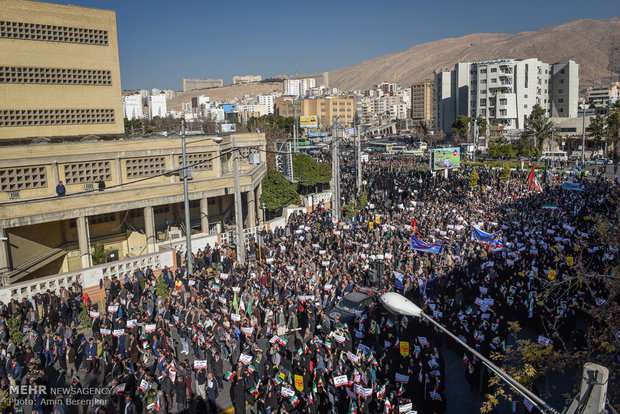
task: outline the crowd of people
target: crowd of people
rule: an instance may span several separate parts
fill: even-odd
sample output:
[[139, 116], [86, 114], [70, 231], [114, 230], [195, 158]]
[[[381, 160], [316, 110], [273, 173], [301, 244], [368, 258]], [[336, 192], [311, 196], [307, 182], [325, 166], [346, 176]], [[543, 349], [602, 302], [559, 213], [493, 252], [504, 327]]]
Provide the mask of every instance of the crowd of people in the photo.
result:
[[[378, 292], [397, 290], [483, 355], [504, 351], [509, 337], [508, 321], [518, 321], [536, 333], [541, 344], [576, 349], [583, 346], [589, 333], [576, 328], [575, 313], [585, 305], [598, 306], [611, 299], [603, 283], [592, 282], [586, 290], [577, 277], [584, 268], [593, 274], [602, 273], [618, 261], [618, 250], [602, 242], [595, 228], [594, 217], [616, 220], [619, 186], [603, 178], [583, 182], [583, 191], [564, 190], [561, 182], [568, 177], [547, 175], [543, 194], [528, 192], [527, 172], [516, 172], [505, 182], [498, 172], [480, 168], [478, 188], [471, 188], [468, 168], [451, 172], [449, 179], [433, 176], [406, 159], [374, 157], [365, 166], [367, 203], [348, 210], [350, 215], [335, 223], [328, 209], [290, 215], [284, 227], [263, 232], [249, 243], [247, 263], [237, 263], [235, 246], [214, 245], [193, 254], [194, 273], [188, 275], [184, 264], [175, 269], [142, 269], [122, 280], [104, 280], [105, 303], [96, 303], [78, 286], [0, 305], [0, 385], [4, 391], [21, 384], [69, 384], [70, 388], [104, 387], [110, 390], [95, 407], [51, 404], [33, 390], [34, 412], [120, 412], [125, 413], [220, 412], [221, 395], [228, 387], [235, 412], [278, 413], [414, 412], [439, 414], [458, 401], [446, 401], [445, 345], [461, 353], [459, 345], [445, 341], [441, 332], [426, 322], [389, 313], [377, 302], [345, 322], [327, 315], [345, 294], [372, 286]], [[463, 354], [465, 378], [472, 391], [488, 391], [488, 376], [475, 356]], [[500, 235], [501, 245], [490, 245], [472, 240], [472, 227]], [[346, 164], [343, 170], [344, 198], [350, 204], [355, 198], [352, 169]], [[411, 235], [430, 243], [443, 243], [439, 253], [427, 253], [411, 249]], [[12, 336], [16, 322], [22, 338]], [[562, 283], [562, 289], [549, 289], [550, 285]]]

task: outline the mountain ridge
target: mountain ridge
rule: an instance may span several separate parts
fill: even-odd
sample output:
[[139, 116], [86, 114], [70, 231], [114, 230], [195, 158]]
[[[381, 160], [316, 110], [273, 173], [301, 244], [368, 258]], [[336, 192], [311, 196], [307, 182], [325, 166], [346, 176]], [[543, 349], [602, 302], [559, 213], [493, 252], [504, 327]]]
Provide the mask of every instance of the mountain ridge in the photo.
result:
[[329, 72], [330, 85], [343, 90], [364, 90], [384, 81], [397, 83], [405, 88], [414, 82], [422, 79], [431, 78], [435, 70], [453, 68], [455, 63], [469, 61], [477, 61], [506, 58], [518, 59], [537, 58], [546, 63], [554, 63], [571, 59], [580, 64], [580, 89], [596, 84], [617, 81], [620, 73], [620, 16], [603, 20], [587, 19], [578, 19], [532, 31], [525, 31], [514, 34], [502, 33], [473, 33], [458, 37], [452, 37], [415, 45], [405, 50], [367, 60], [355, 65], [337, 69]]

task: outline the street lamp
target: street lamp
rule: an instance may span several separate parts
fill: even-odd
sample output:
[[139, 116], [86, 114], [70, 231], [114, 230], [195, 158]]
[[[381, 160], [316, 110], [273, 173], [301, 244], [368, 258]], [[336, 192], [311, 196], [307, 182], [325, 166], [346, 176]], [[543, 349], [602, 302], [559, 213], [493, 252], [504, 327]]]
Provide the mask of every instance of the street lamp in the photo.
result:
[[186, 236], [186, 246], [187, 268], [188, 276], [192, 274], [193, 270], [193, 263], [191, 243], [191, 233], [190, 212], [188, 188], [188, 180], [191, 173], [190, 169], [187, 165], [186, 150], [187, 145], [209, 140], [219, 143], [222, 141], [222, 137], [213, 137], [206, 139], [197, 141], [193, 141], [188, 144], [186, 141], [185, 126], [185, 120], [182, 120], [181, 126], [182, 148], [182, 168], [180, 173], [183, 180], [184, 207]]
[[512, 388], [529, 400], [543, 412], [547, 412], [555, 414], [559, 414], [559, 412], [553, 408], [547, 403], [498, 367], [485, 357], [462, 341], [445, 327], [423, 312], [422, 309], [403, 296], [395, 292], [388, 292], [381, 295], [380, 299], [384, 306], [392, 313], [425, 319], [430, 322], [457, 342], [480, 360], [492, 372], [505, 382]]

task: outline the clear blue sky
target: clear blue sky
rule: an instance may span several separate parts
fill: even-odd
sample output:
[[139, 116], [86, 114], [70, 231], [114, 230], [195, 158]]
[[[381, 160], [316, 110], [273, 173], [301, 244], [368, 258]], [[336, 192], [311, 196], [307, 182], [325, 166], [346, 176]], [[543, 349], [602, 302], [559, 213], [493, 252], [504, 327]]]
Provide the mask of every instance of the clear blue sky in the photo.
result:
[[571, 0], [526, 0], [514, 1], [482, 0], [467, 2], [460, 0], [444, 0], [440, 2], [428, 0], [362, 0], [268, 1], [184, 0], [51, 0], [52, 2], [116, 10], [123, 89], [149, 89], [153, 87], [180, 90], [183, 77], [223, 78], [225, 84], [231, 83], [234, 75], [257, 74], [267, 77], [279, 74], [310, 73], [335, 69], [406, 49], [416, 44], [478, 32], [495, 33], [515, 33], [534, 30], [580, 18], [604, 19], [620, 15], [620, 0], [583, 1]]

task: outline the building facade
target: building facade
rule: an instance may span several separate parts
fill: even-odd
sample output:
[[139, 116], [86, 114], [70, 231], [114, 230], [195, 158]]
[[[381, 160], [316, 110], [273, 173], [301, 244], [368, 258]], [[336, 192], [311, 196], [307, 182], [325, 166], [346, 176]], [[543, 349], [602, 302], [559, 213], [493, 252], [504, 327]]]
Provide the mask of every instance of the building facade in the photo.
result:
[[122, 97], [124, 118], [126, 118], [129, 120], [140, 119], [144, 118], [143, 109], [143, 100], [141, 94], [133, 94], [131, 95], [127, 95]]
[[600, 103], [605, 104], [612, 103], [616, 101], [620, 98], [620, 82], [616, 82], [606, 85], [599, 85], [587, 88], [587, 96], [588, 102], [593, 103]]
[[233, 84], [246, 84], [251, 83], [258, 82], [262, 81], [262, 76], [258, 75], [247, 75], [243, 76], [234, 76], [233, 79]]
[[183, 91], [188, 92], [194, 90], [214, 88], [223, 87], [223, 79], [209, 79], [183, 78]]
[[429, 128], [433, 126], [434, 90], [434, 79], [426, 79], [414, 83], [411, 88], [411, 118], [416, 122], [421, 122]]
[[153, 95], [149, 96], [147, 101], [148, 103], [149, 119], [152, 119], [157, 116], [161, 118], [166, 117], [167, 113], [166, 101], [166, 97], [163, 93], [158, 95]]
[[273, 95], [258, 95], [258, 103], [265, 106], [267, 114], [273, 114], [274, 112], [274, 100], [275, 96]]
[[577, 112], [577, 95], [579, 84], [578, 65], [572, 61], [550, 65], [533, 58], [521, 60], [505, 59], [474, 63], [464, 62], [456, 64], [453, 70], [436, 72], [434, 77], [435, 97], [435, 130], [451, 134], [451, 125], [459, 115], [485, 118], [490, 130], [520, 130], [525, 128], [525, 121], [535, 105], [540, 105], [550, 117], [555, 110], [558, 116], [567, 116]]
[[[357, 101], [355, 96], [339, 96], [337, 97], [332, 97], [312, 99], [306, 99], [294, 100], [289, 97], [279, 97], [274, 100], [275, 110], [276, 116], [290, 117], [297, 116], [318, 116], [319, 124], [320, 128], [330, 128], [334, 117], [338, 116], [340, 125], [352, 125], [355, 116], [357, 112]], [[293, 101], [296, 105], [293, 109]]]
[[283, 81], [283, 95], [293, 96], [298, 97], [302, 97], [306, 96], [308, 91], [316, 86], [315, 78], [305, 78], [303, 79], [288, 79]]
[[22, 0], [3, 0], [0, 9], [0, 139], [21, 139], [37, 137], [76, 136], [96, 135], [101, 136], [123, 134], [124, 130], [116, 24], [116, 14], [111, 11]]
[[[184, 224], [183, 184], [178, 175], [163, 175], [164, 171], [182, 167], [181, 137], [151, 138], [36, 145], [17, 145], [5, 147], [0, 163], [0, 275], [10, 282], [87, 268], [93, 264], [91, 254], [97, 244], [114, 253], [118, 260], [158, 251], [157, 244]], [[187, 163], [193, 166], [193, 178], [189, 183], [190, 215], [193, 231], [201, 233], [220, 233], [234, 218], [233, 140], [240, 155], [240, 178], [244, 221], [246, 226], [254, 226], [261, 213], [258, 202], [261, 192], [261, 181], [266, 172], [264, 134], [238, 134], [225, 136], [219, 145], [204, 136], [188, 138]], [[57, 196], [56, 187], [62, 181], [67, 195]], [[100, 179], [107, 185], [104, 191], [97, 191]]]

